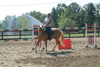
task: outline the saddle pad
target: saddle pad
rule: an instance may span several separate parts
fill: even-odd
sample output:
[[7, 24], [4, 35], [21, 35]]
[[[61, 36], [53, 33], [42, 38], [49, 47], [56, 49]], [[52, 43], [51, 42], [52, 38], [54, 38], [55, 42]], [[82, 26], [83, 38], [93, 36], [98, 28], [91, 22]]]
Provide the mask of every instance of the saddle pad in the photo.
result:
[[51, 30], [52, 34], [50, 35], [54, 35], [55, 33], [55, 32], [52, 28]]

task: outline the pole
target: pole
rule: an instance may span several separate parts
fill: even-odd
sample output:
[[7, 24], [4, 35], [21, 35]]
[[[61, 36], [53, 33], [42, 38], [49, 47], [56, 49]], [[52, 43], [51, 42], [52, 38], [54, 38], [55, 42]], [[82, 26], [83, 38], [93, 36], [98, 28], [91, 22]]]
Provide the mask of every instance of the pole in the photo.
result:
[[86, 37], [86, 44], [85, 48], [88, 48], [88, 44], [87, 33], [87, 22], [85, 25], [86, 31], [85, 29]]
[[88, 36], [88, 44], [90, 44], [90, 36]]
[[34, 23], [32, 26], [32, 52], [34, 49]]
[[92, 48], [97, 48], [96, 41], [96, 24], [94, 22], [94, 39], [95, 43], [94, 41], [94, 47]]

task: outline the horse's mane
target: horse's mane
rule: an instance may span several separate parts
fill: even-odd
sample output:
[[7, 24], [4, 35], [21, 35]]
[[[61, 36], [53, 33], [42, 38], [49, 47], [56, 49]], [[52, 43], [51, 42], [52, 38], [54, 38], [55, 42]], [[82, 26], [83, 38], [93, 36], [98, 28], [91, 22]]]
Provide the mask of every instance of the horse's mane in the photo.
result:
[[39, 29], [45, 30], [45, 28], [43, 27], [39, 27]]

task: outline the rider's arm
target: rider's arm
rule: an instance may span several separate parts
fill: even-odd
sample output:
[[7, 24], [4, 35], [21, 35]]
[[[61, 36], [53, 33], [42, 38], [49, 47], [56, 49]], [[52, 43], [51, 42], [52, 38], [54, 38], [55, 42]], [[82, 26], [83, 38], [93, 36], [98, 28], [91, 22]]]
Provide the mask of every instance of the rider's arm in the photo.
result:
[[45, 23], [45, 19], [43, 22], [43, 27]]

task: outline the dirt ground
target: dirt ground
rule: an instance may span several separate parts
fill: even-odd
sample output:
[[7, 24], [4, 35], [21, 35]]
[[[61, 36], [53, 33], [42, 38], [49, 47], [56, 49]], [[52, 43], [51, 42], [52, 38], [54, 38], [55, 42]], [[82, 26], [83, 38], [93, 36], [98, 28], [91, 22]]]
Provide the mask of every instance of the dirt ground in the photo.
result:
[[52, 47], [53, 48], [55, 44], [55, 40], [49, 41], [48, 42], [48, 49], [47, 53], [43, 53], [45, 52], [38, 49], [37, 53], [34, 52], [36, 51], [32, 51], [31, 53], [32, 46], [32, 42], [30, 41], [21, 41], [13, 42], [15, 41], [6, 42], [0, 41], [0, 67], [100, 67], [100, 37], [97, 37], [96, 40], [97, 40], [97, 44], [98, 48], [96, 49], [92, 48], [95, 46], [93, 45], [89, 45], [90, 48], [84, 49], [86, 40], [85, 38], [70, 38], [72, 42], [71, 41], [72, 47], [72, 49], [61, 50], [59, 51], [56, 46], [56, 48], [55, 51], [52, 51]]

